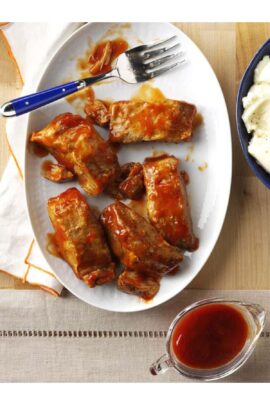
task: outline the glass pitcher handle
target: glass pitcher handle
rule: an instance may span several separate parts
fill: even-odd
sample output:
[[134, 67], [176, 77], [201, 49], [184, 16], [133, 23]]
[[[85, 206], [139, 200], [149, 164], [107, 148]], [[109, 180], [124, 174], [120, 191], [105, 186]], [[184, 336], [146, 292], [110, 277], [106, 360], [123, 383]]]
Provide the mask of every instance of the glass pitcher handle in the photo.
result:
[[166, 354], [165, 354], [162, 356], [155, 362], [150, 366], [150, 371], [152, 375], [155, 375], [162, 374], [167, 371], [171, 366], [172, 368], [172, 363], [168, 355]]

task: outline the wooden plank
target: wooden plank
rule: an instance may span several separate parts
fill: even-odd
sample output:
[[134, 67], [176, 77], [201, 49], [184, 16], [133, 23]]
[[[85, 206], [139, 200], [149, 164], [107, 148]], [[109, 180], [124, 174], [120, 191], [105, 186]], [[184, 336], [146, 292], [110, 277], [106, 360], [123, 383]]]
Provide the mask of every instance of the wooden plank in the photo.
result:
[[180, 28], [189, 35], [205, 54], [217, 75], [224, 93], [230, 116], [232, 132], [233, 156], [233, 174], [231, 196], [228, 210], [223, 229], [217, 244], [207, 263], [191, 284], [191, 288], [236, 289], [270, 289], [270, 274], [268, 270], [270, 255], [268, 245], [268, 237], [270, 222], [269, 214], [270, 198], [269, 192], [255, 177], [249, 168], [243, 156], [238, 139], [235, 123], [235, 101], [239, 81], [255, 51], [270, 35], [270, 24], [179, 24]]

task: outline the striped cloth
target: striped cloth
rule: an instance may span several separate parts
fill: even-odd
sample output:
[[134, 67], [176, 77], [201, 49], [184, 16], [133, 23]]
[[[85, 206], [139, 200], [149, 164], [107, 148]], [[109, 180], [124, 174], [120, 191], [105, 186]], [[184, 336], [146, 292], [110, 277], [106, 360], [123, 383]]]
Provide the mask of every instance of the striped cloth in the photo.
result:
[[[1, 200], [0, 213], [0, 249], [1, 253], [0, 260], [0, 270], [31, 284], [37, 285], [55, 295], [60, 295], [62, 286], [48, 266], [38, 246], [33, 237], [32, 230], [27, 217], [23, 183], [24, 149], [27, 122], [26, 115], [7, 120], [6, 128], [8, 145], [12, 156], [8, 163], [0, 183], [0, 196]], [[6, 42], [6, 51], [15, 64], [23, 86], [22, 94], [31, 93], [39, 79], [42, 70], [55, 51], [68, 36], [82, 24], [76, 23], [14, 23], [0, 25], [0, 34]]]

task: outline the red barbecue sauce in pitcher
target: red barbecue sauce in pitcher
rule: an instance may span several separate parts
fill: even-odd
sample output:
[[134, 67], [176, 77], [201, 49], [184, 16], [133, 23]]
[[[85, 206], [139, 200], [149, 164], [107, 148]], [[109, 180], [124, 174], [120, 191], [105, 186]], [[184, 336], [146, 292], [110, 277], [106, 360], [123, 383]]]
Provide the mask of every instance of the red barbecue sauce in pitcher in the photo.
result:
[[247, 339], [249, 330], [247, 322], [241, 312], [232, 305], [221, 303], [215, 303], [213, 304], [206, 304], [192, 310], [182, 317], [174, 328], [171, 340], [171, 348], [174, 354], [180, 363], [193, 368], [208, 369], [214, 368], [225, 365], [238, 355], [244, 346]]

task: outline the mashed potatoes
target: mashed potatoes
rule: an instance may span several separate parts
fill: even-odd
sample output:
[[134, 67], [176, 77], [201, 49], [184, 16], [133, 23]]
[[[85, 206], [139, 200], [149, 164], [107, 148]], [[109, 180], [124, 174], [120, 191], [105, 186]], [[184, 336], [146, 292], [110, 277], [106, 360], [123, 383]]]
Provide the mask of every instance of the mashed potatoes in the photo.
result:
[[246, 97], [243, 98], [243, 102], [244, 112], [242, 118], [245, 124], [248, 133], [253, 133], [253, 136], [249, 144], [248, 149], [249, 152], [268, 173], [270, 173], [270, 56], [265, 56], [256, 67], [254, 75], [254, 84], [250, 89]]

